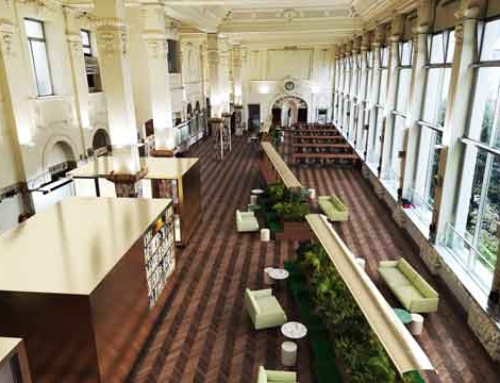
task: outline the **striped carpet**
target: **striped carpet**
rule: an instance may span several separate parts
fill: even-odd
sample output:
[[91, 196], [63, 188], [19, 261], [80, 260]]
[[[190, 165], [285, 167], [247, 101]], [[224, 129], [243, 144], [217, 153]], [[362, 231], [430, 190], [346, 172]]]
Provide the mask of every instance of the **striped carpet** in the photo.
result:
[[[294, 255], [292, 245], [285, 243], [261, 243], [258, 234], [239, 234], [235, 232], [234, 213], [236, 208], [244, 209], [249, 202], [250, 189], [258, 185], [258, 172], [255, 161], [256, 155], [244, 139], [235, 139], [232, 151], [221, 164], [215, 160], [211, 140], [206, 140], [189, 155], [200, 157], [202, 184], [203, 221], [187, 247], [177, 254], [178, 263], [176, 271], [168, 285], [168, 300], [159, 322], [152, 334], [142, 356], [129, 377], [129, 382], [229, 382], [233, 383], [256, 382], [257, 368], [262, 365], [270, 369], [281, 369], [279, 349], [283, 338], [278, 328], [269, 330], [255, 331], [244, 308], [244, 292], [246, 287], [253, 289], [265, 288], [263, 281], [263, 269], [267, 266], [278, 266]], [[306, 343], [299, 351], [299, 382], [304, 383], [313, 382], [309, 362], [309, 351]], [[283, 289], [276, 293], [290, 320], [299, 319], [290, 297]]]
[[[256, 155], [244, 139], [236, 139], [232, 153], [221, 164], [215, 161], [210, 140], [205, 141], [190, 154], [201, 158], [203, 221], [188, 246], [178, 254], [178, 267], [167, 288], [168, 300], [163, 313], [129, 379], [130, 382], [228, 382], [235, 383], [256, 381], [256, 372], [259, 364], [271, 368], [282, 368], [279, 359], [279, 347], [283, 339], [278, 329], [254, 331], [243, 305], [244, 287], [263, 288], [263, 270], [265, 266], [279, 265], [293, 256], [293, 245], [286, 242], [261, 243], [257, 234], [236, 234], [234, 226], [234, 210], [248, 204], [250, 191], [258, 182]], [[493, 363], [467, 326], [465, 314], [445, 286], [428, 273], [418, 256], [417, 249], [394, 223], [387, 209], [376, 197], [371, 186], [356, 170], [327, 168], [304, 168], [297, 169], [298, 176], [305, 186], [316, 188], [319, 194], [336, 193], [349, 204], [351, 213], [350, 220], [336, 227], [354, 254], [367, 259], [367, 271], [376, 280], [385, 296], [394, 304], [393, 298], [376, 277], [376, 265], [379, 259], [394, 259], [402, 255], [430, 282], [441, 292], [439, 313], [427, 316], [424, 332], [418, 339], [438, 369], [438, 374], [425, 374], [428, 382], [500, 382], [500, 366]], [[308, 348], [306, 343], [301, 345], [298, 370], [300, 383], [313, 382]], [[290, 319], [299, 319], [289, 295], [284, 290], [276, 293]]]
[[[419, 256], [418, 249], [414, 243], [394, 222], [386, 205], [377, 198], [369, 181], [365, 180], [359, 171], [346, 168], [303, 166], [293, 169], [301, 182], [306, 187], [316, 188], [318, 195], [336, 194], [349, 206], [350, 212], [349, 221], [335, 225], [336, 230], [354, 254], [367, 260], [367, 271], [390, 303], [395, 307], [400, 306], [384, 283], [378, 278], [377, 267], [379, 261], [403, 257], [411, 263], [423, 277], [437, 289], [440, 295], [439, 311], [425, 316], [424, 331], [417, 339], [436, 367], [437, 375], [433, 373], [423, 374], [427, 382], [448, 382], [452, 383], [467, 382], [500, 382], [500, 365], [493, 362], [468, 326], [466, 314], [452, 294], [441, 280], [431, 275]], [[283, 155], [289, 161], [291, 157], [291, 144], [287, 139]]]

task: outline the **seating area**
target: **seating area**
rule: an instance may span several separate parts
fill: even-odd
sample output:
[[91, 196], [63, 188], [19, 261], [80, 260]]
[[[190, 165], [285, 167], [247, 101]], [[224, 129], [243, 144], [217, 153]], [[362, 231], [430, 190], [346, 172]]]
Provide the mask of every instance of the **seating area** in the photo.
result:
[[245, 292], [245, 305], [254, 326], [256, 330], [266, 329], [283, 325], [286, 321], [287, 317], [284, 311], [275, 296], [272, 295], [272, 290], [270, 289], [251, 291], [247, 288]]
[[437, 292], [425, 281], [405, 259], [402, 258], [396, 261], [381, 261], [379, 265], [378, 271], [382, 279], [386, 282], [390, 289], [402, 304], [405, 309], [412, 313], [430, 313], [438, 311], [439, 296]]
[[318, 204], [321, 210], [328, 218], [332, 222], [342, 222], [348, 220], [348, 209], [346, 205], [335, 195], [329, 196], [320, 196], [318, 199]]
[[244, 212], [237, 210], [236, 213], [236, 223], [237, 231], [241, 233], [248, 232], [255, 232], [259, 231], [259, 223], [255, 215], [254, 211], [248, 211]]
[[294, 372], [283, 371], [269, 370], [265, 370], [263, 366], [259, 367], [257, 383], [297, 383], [297, 374]]

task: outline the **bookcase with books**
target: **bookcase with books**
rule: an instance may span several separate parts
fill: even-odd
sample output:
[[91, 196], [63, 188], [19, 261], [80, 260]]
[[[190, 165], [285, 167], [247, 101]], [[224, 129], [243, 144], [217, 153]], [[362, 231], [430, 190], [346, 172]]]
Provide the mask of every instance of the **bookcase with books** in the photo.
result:
[[175, 250], [174, 227], [174, 212], [172, 202], [150, 227], [146, 232], [144, 236], [144, 253], [146, 273], [148, 288], [148, 293], [149, 307], [153, 308], [160, 297], [166, 285], [167, 281], [175, 269]]

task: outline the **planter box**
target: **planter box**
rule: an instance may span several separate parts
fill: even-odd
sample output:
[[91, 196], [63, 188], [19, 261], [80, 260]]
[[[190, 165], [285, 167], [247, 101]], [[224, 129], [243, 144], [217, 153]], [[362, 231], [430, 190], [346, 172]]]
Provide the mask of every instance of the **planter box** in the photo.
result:
[[304, 221], [304, 222], [282, 222], [283, 229], [283, 233], [277, 234], [277, 239], [281, 240], [298, 241], [302, 241], [311, 240], [315, 237], [308, 223]]

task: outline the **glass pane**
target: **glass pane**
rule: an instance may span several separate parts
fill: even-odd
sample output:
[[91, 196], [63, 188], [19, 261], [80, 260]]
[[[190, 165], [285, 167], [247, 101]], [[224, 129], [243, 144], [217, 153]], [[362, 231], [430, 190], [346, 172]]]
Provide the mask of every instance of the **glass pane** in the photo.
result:
[[452, 63], [453, 61], [454, 52], [455, 48], [455, 31], [450, 31], [449, 34], [449, 38], [447, 54], [446, 61], [448, 63]]
[[405, 113], [408, 105], [408, 101], [411, 82], [411, 68], [405, 69], [400, 69], [399, 80], [398, 93], [396, 103], [396, 108], [400, 113]]
[[423, 118], [424, 121], [443, 126], [445, 119], [451, 72], [451, 68], [432, 68], [428, 70]]
[[500, 223], [500, 157], [495, 157], [491, 154], [489, 154], [491, 164], [489, 170], [485, 176], [488, 177], [488, 187], [481, 220], [481, 227], [479, 233], [478, 243], [477, 247], [482, 256], [478, 261], [492, 271], [494, 268], [498, 252], [499, 240], [497, 231]]
[[439, 63], [443, 63], [444, 61], [444, 44], [443, 35], [444, 34], [440, 33], [432, 36], [430, 62], [432, 64]]
[[442, 134], [435, 131], [431, 131], [431, 140], [429, 164], [426, 183], [426, 190], [425, 197], [429, 205], [433, 207], [434, 205], [435, 191], [437, 184], [437, 178], [439, 163], [440, 152], [439, 148], [442, 143]]
[[404, 129], [406, 118], [396, 115], [394, 121], [394, 133], [392, 146], [391, 151], [391, 160], [389, 172], [388, 177], [390, 181], [395, 181], [393, 185], [391, 184], [396, 191], [399, 186], [399, 179], [401, 171], [401, 159], [398, 154], [403, 150], [403, 145]]
[[91, 45], [90, 40], [89, 32], [87, 31], [83, 31], [82, 29], [81, 33], [82, 43], [85, 46], [89, 46]]
[[487, 157], [487, 152], [483, 151], [479, 151], [476, 158], [476, 163], [472, 188], [469, 204], [469, 211], [466, 226], [466, 231], [470, 234], [470, 238], [473, 238], [475, 234], [477, 226], [478, 215], [484, 177], [486, 161]]
[[367, 78], [368, 76], [367, 85], [367, 89], [366, 100], [369, 100], [371, 97], [372, 84], [373, 76], [373, 68], [372, 70], [371, 68], [367, 70]]
[[406, 66], [408, 66], [412, 64], [412, 45], [411, 41], [408, 41], [403, 43], [401, 49], [402, 49], [401, 54], [401, 65]]
[[485, 24], [484, 38], [482, 46], [481, 61], [500, 60], [500, 19], [489, 22]]
[[27, 36], [33, 38], [37, 38], [42, 39], [44, 38], [43, 27], [43, 26], [42, 22], [34, 20], [25, 19], [25, 25]]
[[380, 103], [381, 105], [385, 105], [386, 102], [387, 90], [388, 70], [389, 69], [382, 69], [381, 72], [380, 94], [379, 104]]
[[48, 59], [46, 50], [45, 43], [40, 41], [31, 41], [31, 49], [33, 57], [34, 68], [39, 96], [45, 96], [53, 94], [52, 89]]
[[381, 66], [383, 67], [387, 67], [388, 65], [389, 55], [389, 51], [388, 47], [382, 47], [381, 50]]
[[470, 123], [469, 137], [480, 140], [485, 143], [497, 144], [500, 148], [500, 142], [498, 142], [498, 131], [496, 134], [497, 142], [491, 141], [493, 135], [495, 115], [499, 92], [500, 84], [500, 72], [499, 68], [479, 68], [477, 74], [477, 80], [473, 106]]

